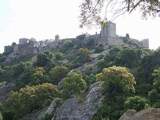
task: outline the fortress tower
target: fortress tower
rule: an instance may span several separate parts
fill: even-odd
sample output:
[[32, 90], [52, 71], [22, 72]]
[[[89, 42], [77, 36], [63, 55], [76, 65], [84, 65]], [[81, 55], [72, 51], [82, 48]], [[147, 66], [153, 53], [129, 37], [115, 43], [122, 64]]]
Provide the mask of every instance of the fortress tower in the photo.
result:
[[[111, 22], [112, 21], [110, 21], [105, 24], [107, 25], [104, 25], [101, 27], [100, 38], [98, 41], [99, 43], [100, 44], [104, 46], [111, 45], [123, 45], [128, 44], [124, 41], [124, 37], [119, 37], [121, 36], [116, 35], [116, 24]], [[145, 39], [141, 41], [139, 41], [139, 42], [143, 48], [149, 48], [149, 39]], [[126, 40], [133, 42], [131, 43], [138, 42], [138, 40], [132, 39], [130, 38], [128, 34], [127, 34], [126, 38], [128, 39]]]
[[109, 21], [109, 22], [106, 23], [106, 25], [102, 26], [101, 31], [101, 37], [106, 39], [111, 38], [115, 38], [116, 36], [116, 24], [113, 23]]
[[100, 34], [100, 40], [101, 44], [105, 45], [106, 44], [110, 45], [114, 45], [119, 43], [118, 38], [116, 34], [116, 24], [109, 21], [109, 22], [106, 23], [106, 25], [102, 26]]
[[149, 48], [149, 39], [145, 39], [141, 41], [143, 47], [145, 48]]
[[24, 38], [20, 38], [19, 40], [19, 44], [22, 45], [28, 44], [29, 40], [30, 39]]

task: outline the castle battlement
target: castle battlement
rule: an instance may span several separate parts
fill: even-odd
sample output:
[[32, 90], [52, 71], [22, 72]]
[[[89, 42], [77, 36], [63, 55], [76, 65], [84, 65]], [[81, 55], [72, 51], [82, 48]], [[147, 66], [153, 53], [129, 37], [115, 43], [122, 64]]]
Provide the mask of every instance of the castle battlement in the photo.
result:
[[[76, 45], [74, 46], [85, 47], [88, 43], [93, 46], [92, 47], [92, 48], [96, 48], [97, 46], [101, 46], [105, 49], [107, 49], [109, 45], [110, 46], [114, 45], [121, 46], [136, 48], [138, 47], [141, 48], [149, 48], [149, 39], [145, 39], [141, 41], [135, 40], [136, 39], [131, 39], [128, 34], [124, 37], [118, 36], [116, 33], [116, 24], [109, 21], [101, 28], [100, 34], [90, 35], [81, 35], [75, 38], [71, 39], [72, 44]], [[8, 62], [8, 63], [13, 60], [11, 59], [27, 56], [32, 56], [50, 49], [55, 49], [64, 47], [66, 40], [61, 40], [59, 39], [59, 35], [56, 35], [54, 40], [52, 39], [40, 41], [36, 41], [34, 38], [29, 39], [27, 38], [23, 38], [19, 39], [19, 44], [15, 44], [15, 43], [10, 46], [6, 46], [4, 50], [4, 52], [7, 56], [6, 62]]]
[[110, 20], [109, 22], [108, 22], [103, 26], [101, 27], [100, 36], [99, 44], [101, 44], [105, 46], [106, 45], [123, 45], [126, 41], [126, 40], [134, 42], [133, 41], [139, 42], [141, 45], [141, 47], [145, 48], [149, 48], [149, 39], [145, 39], [141, 41], [135, 40], [136, 39], [131, 39], [129, 36], [129, 34], [126, 35], [126, 37], [121, 37], [116, 34], [116, 24], [111, 22]]

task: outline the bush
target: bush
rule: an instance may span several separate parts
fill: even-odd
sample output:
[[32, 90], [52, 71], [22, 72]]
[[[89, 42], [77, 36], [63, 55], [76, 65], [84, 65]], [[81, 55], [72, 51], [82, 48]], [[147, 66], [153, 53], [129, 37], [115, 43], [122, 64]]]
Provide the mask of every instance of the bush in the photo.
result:
[[0, 111], [0, 120], [3, 120], [3, 117]]
[[32, 86], [27, 86], [23, 88], [22, 88], [18, 91], [12, 92], [9, 96], [7, 100], [4, 104], [2, 108], [3, 108], [3, 114], [7, 116], [5, 116], [5, 118], [8, 117], [7, 115], [12, 115], [13, 119], [16, 119], [23, 116], [24, 115], [31, 112], [36, 109], [40, 109], [44, 107], [50, 103], [55, 96], [56, 98], [59, 94], [59, 93], [56, 86], [48, 83], [44, 83], [44, 84]]
[[78, 95], [86, 89], [86, 83], [84, 79], [83, 79], [81, 74], [80, 73], [72, 72], [68, 74], [68, 75], [64, 80], [62, 84], [62, 89], [61, 87], [63, 94], [67, 97], [71, 97], [69, 96], [75, 95], [77, 96]]
[[38, 67], [42, 67], [49, 68], [49, 67], [54, 65], [53, 60], [53, 54], [49, 52], [45, 52], [45, 53], [38, 54], [37, 57], [36, 61], [35, 61], [34, 65]]
[[128, 99], [125, 101], [125, 108], [128, 109], [134, 109], [138, 111], [142, 110], [150, 106], [149, 105], [148, 103], [149, 103], [147, 99], [139, 96], [135, 96], [133, 97], [126, 98]]
[[69, 69], [67, 67], [63, 66], [57, 66], [53, 68], [49, 71], [49, 75], [52, 80], [53, 83], [58, 84], [59, 81], [60, 83], [60, 80], [66, 76], [69, 71]]
[[39, 83], [48, 82], [49, 80], [48, 75], [46, 73], [45, 69], [42, 67], [36, 67], [33, 71], [32, 77], [33, 81], [31, 83], [35, 84]]
[[134, 86], [136, 83], [134, 76], [129, 71], [126, 67], [122, 67], [114, 66], [112, 67], [104, 68], [102, 72], [102, 73], [97, 74], [97, 80], [105, 81], [104, 82], [104, 89], [106, 93], [109, 98], [112, 97], [116, 96], [114, 95], [120, 95], [121, 93], [123, 97], [124, 96], [131, 92], [134, 92], [135, 90]]
[[115, 120], [119, 119], [119, 117], [123, 114], [124, 110], [124, 104], [126, 97], [127, 97], [132, 94], [135, 90], [134, 86], [136, 82], [135, 83], [134, 77], [129, 71], [127, 68], [123, 67], [112, 66], [114, 67], [110, 67], [103, 69], [103, 71], [101, 73], [97, 74], [97, 80], [103, 81], [103, 86], [105, 98], [103, 102], [103, 103], [102, 107], [98, 110], [97, 114], [96, 114], [94, 119], [97, 120], [104, 119]]
[[160, 101], [159, 103], [160, 95], [160, 68], [158, 68], [154, 70], [152, 75], [154, 78], [153, 87], [151, 91], [149, 91], [148, 95], [153, 106], [154, 107], [155, 107], [159, 108], [160, 106]]

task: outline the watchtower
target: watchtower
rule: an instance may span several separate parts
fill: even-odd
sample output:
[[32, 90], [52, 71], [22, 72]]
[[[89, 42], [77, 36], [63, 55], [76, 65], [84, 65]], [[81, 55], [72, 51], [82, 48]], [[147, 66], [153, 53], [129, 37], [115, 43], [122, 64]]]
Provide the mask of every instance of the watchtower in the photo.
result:
[[144, 48], [149, 48], [149, 39], [145, 39], [141, 41], [142, 44]]
[[116, 37], [116, 24], [109, 21], [109, 23], [108, 21], [105, 25], [101, 27], [101, 37], [107, 39], [108, 41], [108, 38], [112, 38]]
[[100, 33], [101, 41], [100, 39], [101, 44], [115, 44], [116, 42], [117, 35], [116, 34], [116, 24], [111, 22], [110, 20], [109, 22], [108, 22], [101, 27], [101, 32]]
[[19, 44], [22, 45], [27, 44], [29, 41], [30, 40], [26, 38], [23, 38], [19, 39]]

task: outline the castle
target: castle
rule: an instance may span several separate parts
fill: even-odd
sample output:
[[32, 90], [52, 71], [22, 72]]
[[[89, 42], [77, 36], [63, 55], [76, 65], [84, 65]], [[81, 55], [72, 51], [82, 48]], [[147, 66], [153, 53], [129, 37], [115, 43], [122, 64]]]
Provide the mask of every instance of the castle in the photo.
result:
[[[125, 37], [118, 36], [116, 33], [116, 24], [111, 22], [109, 22], [104, 26], [102, 27], [100, 32], [99, 34], [91, 35], [81, 35], [76, 38], [72, 38], [71, 40], [73, 44], [77, 45], [81, 45], [81, 47], [85, 47], [85, 45], [88, 42], [95, 43], [92, 45], [94, 45], [93, 47], [99, 46], [100, 45], [104, 47], [104, 48], [110, 46], [114, 45], [130, 47], [137, 48], [135, 47], [145, 48], [149, 48], [149, 40], [147, 39], [140, 41], [133, 39], [131, 39], [127, 33]], [[65, 43], [65, 40], [59, 40], [59, 36], [57, 35], [56, 34], [55, 39], [51, 39], [42, 41], [37, 41], [33, 38], [30, 39], [24, 38], [19, 39], [19, 44], [14, 43], [10, 46], [5, 46], [4, 51], [4, 55], [5, 53], [7, 57], [5, 61], [6, 63], [10, 63], [12, 60], [13, 59], [21, 57], [37, 55], [36, 54], [43, 52], [48, 49], [55, 49], [63, 47]]]
[[102, 26], [100, 34], [100, 42], [103, 44], [116, 45], [120, 45], [124, 44], [124, 41], [125, 39], [132, 42], [136, 42], [140, 44], [139, 45], [143, 48], [149, 48], [149, 39], [145, 39], [141, 41], [135, 40], [136, 39], [131, 39], [127, 33], [125, 37], [121, 37], [116, 34], [116, 24], [113, 23], [109, 21], [105, 26]]

